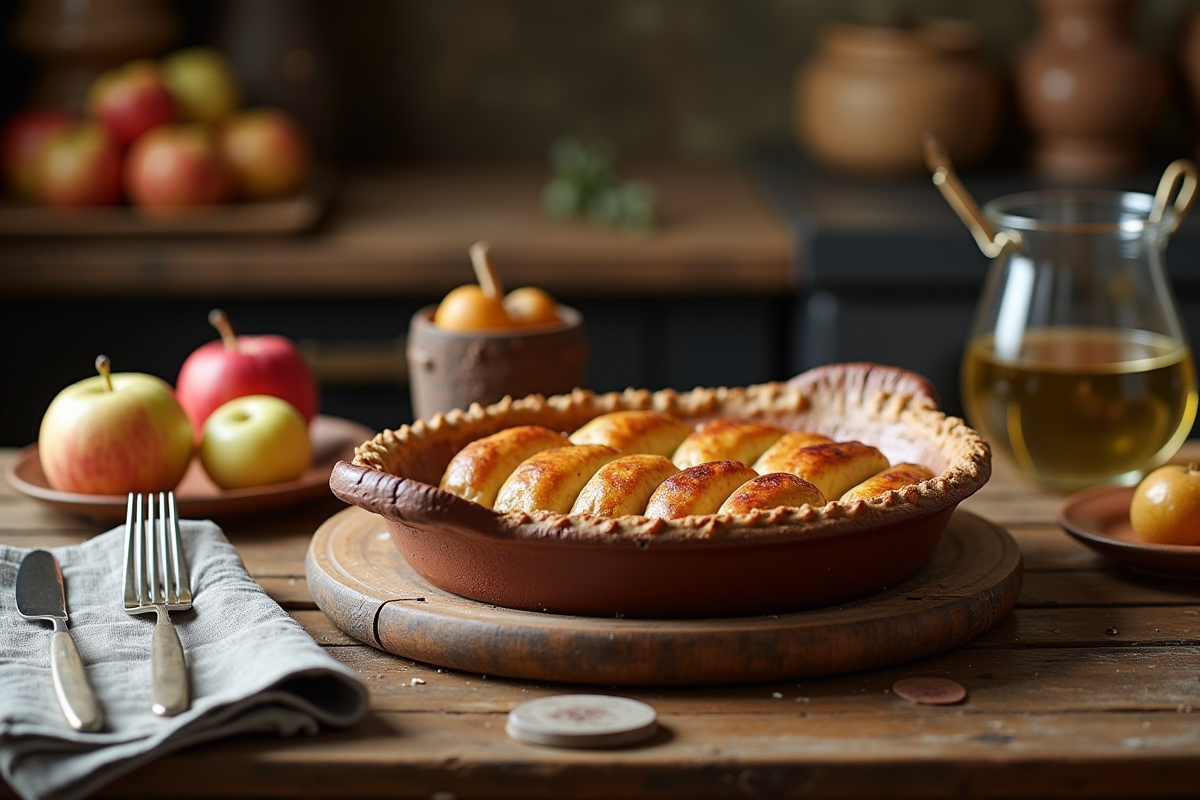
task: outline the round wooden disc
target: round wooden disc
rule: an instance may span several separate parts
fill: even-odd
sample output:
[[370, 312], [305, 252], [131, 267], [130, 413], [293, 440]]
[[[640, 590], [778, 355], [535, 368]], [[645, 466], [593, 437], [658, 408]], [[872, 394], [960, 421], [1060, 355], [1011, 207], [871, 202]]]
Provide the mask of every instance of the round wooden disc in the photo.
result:
[[886, 666], [938, 653], [966, 642], [993, 626], [1015, 603], [1022, 582], [1019, 546], [1004, 530], [963, 510], [956, 511], [928, 564], [913, 577], [878, 594], [838, 606], [789, 614], [693, 620], [643, 620], [555, 615], [490, 606], [440, 590], [413, 571], [393, 545], [382, 518], [356, 507], [341, 511], [316, 530], [306, 558], [307, 579], [315, 602], [339, 628], [365, 643], [400, 656], [462, 671], [547, 681], [628, 685], [738, 683], [820, 676]]

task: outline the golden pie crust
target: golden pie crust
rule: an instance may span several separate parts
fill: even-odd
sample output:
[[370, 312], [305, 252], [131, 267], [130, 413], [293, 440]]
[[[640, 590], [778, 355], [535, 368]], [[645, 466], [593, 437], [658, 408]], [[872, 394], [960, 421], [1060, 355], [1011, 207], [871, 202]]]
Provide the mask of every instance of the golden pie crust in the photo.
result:
[[[985, 440], [961, 420], [940, 412], [936, 393], [924, 377], [899, 369], [864, 362], [823, 366], [789, 380], [739, 388], [703, 388], [688, 392], [636, 390], [599, 394], [584, 390], [546, 398], [539, 395], [451, 412], [381, 433], [357, 448], [353, 463], [339, 462], [331, 477], [331, 488], [342, 499], [409, 526], [425, 529], [444, 529], [519, 540], [570, 540], [592, 543], [683, 543], [700, 540], [803, 536], [907, 522], [949, 510], [983, 486], [991, 474], [991, 454]], [[600, 414], [627, 409], [650, 409], [669, 413], [692, 425], [719, 418], [738, 418], [823, 434], [838, 442], [855, 440], [878, 447], [892, 464], [915, 463], [929, 467], [934, 477], [887, 491], [874, 498], [845, 504], [832, 501], [821, 507], [779, 507], [740, 514], [706, 514], [670, 520], [637, 516], [605, 517], [536, 511], [498, 512], [436, 488], [449, 461], [462, 447], [480, 438], [517, 425], [541, 425], [554, 431], [572, 432]]]

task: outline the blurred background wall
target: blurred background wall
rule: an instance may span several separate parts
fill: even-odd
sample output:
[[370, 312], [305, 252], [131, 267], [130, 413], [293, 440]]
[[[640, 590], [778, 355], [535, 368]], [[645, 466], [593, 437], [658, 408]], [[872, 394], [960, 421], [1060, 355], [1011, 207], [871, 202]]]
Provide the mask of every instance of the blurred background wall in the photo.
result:
[[[293, 59], [293, 94], [311, 105], [335, 110], [335, 116], [317, 125], [326, 142], [346, 164], [423, 159], [542, 158], [550, 140], [565, 133], [613, 139], [623, 155], [707, 160], [737, 158], [748, 144], [791, 136], [790, 91], [796, 67], [812, 54], [820, 29], [831, 20], [890, 23], [930, 16], [969, 19], [981, 25], [986, 59], [1003, 71], [1037, 25], [1037, 9], [1030, 0], [412, 0], [357, 0], [347, 3], [317, 3], [304, 0], [174, 0], [166, 5], [180, 23], [172, 46], [200, 43], [237, 44], [253, 30], [260, 47], [307, 50], [315, 60]], [[12, 27], [25, 5], [21, 0], [0, 0], [0, 23], [8, 33], [0, 53], [0, 112], [8, 113], [29, 98], [36, 60], [13, 41]], [[1181, 18], [1198, 7], [1194, 0], [1144, 0], [1135, 9], [1137, 39], [1171, 65], [1177, 64]], [[1179, 137], [1189, 122], [1180, 103], [1180, 113], [1164, 117], [1158, 137]], [[88, 0], [27, 0], [31, 4], [78, 6]], [[1012, 146], [996, 149], [999, 159], [1014, 152]]]

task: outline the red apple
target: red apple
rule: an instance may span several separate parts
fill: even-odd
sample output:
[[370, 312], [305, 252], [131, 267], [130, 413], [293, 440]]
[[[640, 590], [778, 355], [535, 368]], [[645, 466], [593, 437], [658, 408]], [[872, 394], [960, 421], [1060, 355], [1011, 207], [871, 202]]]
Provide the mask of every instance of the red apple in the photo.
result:
[[287, 113], [276, 109], [265, 108], [245, 111], [235, 115], [224, 124], [221, 135], [222, 152], [233, 173], [238, 193], [246, 199], [263, 200], [287, 195], [298, 191], [306, 181], [310, 167], [310, 151], [306, 136], [298, 124]]
[[215, 135], [208, 126], [198, 123], [174, 123], [159, 126], [140, 137], [129, 150], [125, 164], [125, 184], [130, 201], [147, 209], [158, 210], [223, 202], [229, 195], [231, 186], [227, 169], [219, 153]]
[[117, 145], [103, 128], [93, 123], [83, 122], [73, 124], [51, 136], [40, 154], [34, 174], [38, 197], [47, 205], [60, 206], [110, 205], [119, 202], [122, 194], [121, 179], [121, 155]]
[[36, 166], [47, 143], [52, 135], [70, 126], [73, 120], [62, 111], [31, 108], [19, 112], [8, 120], [0, 137], [0, 168], [9, 187], [19, 196], [25, 199], [35, 199], [37, 195]]
[[291, 340], [279, 335], [244, 336], [236, 337], [224, 313], [218, 309], [210, 313], [209, 320], [221, 333], [221, 339], [203, 345], [188, 356], [181, 368], [176, 387], [177, 397], [191, 420], [198, 435], [203, 431], [204, 423], [214, 410], [231, 400], [242, 396], [264, 394], [282, 398], [292, 404], [308, 423], [315, 414], [318, 403], [317, 385], [301, 354]]
[[52, 488], [62, 491], [93, 495], [123, 495], [130, 492], [171, 491], [182, 478], [191, 459], [194, 447], [192, 427], [168, 384], [154, 376], [137, 373], [110, 374], [108, 358], [101, 356], [95, 362], [100, 375], [77, 382], [60, 392], [45, 411], [37, 443], [41, 465]]
[[192, 47], [172, 52], [161, 61], [161, 68], [164, 81], [175, 102], [180, 115], [184, 119], [215, 124], [230, 116], [240, 104], [240, 92], [233, 70], [225, 56], [217, 49], [206, 47]]
[[155, 126], [174, 120], [176, 116], [176, 105], [164, 83], [157, 63], [148, 59], [140, 59], [103, 73], [96, 78], [89, 90], [88, 105], [93, 117], [108, 129], [122, 147], [127, 147], [141, 135]]

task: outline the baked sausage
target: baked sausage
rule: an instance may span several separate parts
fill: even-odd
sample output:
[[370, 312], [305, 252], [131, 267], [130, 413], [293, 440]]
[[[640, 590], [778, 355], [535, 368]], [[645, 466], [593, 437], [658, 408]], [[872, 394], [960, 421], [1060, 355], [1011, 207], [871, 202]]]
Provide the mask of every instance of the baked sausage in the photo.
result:
[[768, 463], [757, 463], [756, 467], [766, 472], [788, 472], [804, 478], [817, 486], [826, 498], [839, 498], [849, 489], [890, 466], [886, 457], [875, 447], [856, 441], [815, 444], [782, 455]]
[[654, 492], [648, 501], [644, 516], [656, 518], [674, 519], [695, 515], [713, 514], [719, 510], [723, 502], [740, 486], [757, 475], [752, 468], [739, 461], [724, 460], [703, 463], [682, 470], [667, 478]]
[[867, 500], [893, 490], [934, 477], [934, 473], [923, 465], [912, 463], [901, 463], [884, 470], [850, 489], [841, 496], [840, 502], [849, 503], [860, 499]]
[[570, 441], [577, 445], [604, 444], [627, 454], [651, 454], [669, 456], [691, 431], [691, 427], [672, 415], [651, 410], [627, 410], [607, 413], [592, 419], [569, 436]]
[[474, 441], [462, 448], [450, 461], [438, 486], [448, 492], [491, 508], [501, 486], [521, 462], [538, 452], [571, 444], [567, 438], [547, 428], [535, 424], [509, 428]]
[[681, 469], [712, 461], [726, 460], [739, 461], [747, 465], [753, 464], [756, 459], [785, 433], [783, 429], [773, 425], [736, 419], [714, 419], [705, 423], [681, 442], [671, 459]]
[[804, 431], [792, 431], [784, 434], [773, 444], [751, 465], [761, 474], [768, 474], [776, 470], [763, 467], [772, 463], [788, 453], [813, 444], [827, 443], [835, 441], [831, 438], [819, 433]]
[[569, 513], [612, 517], [630, 514], [640, 515], [644, 513], [650, 497], [663, 481], [679, 471], [669, 459], [662, 455], [634, 454], [618, 458], [602, 466], [583, 487]]
[[798, 507], [806, 505], [817, 507], [825, 505], [826, 499], [818, 488], [810, 482], [791, 473], [777, 472], [760, 475], [748, 481], [732, 493], [720, 507], [718, 513], [745, 514], [754, 509], [770, 509], [780, 506]]
[[498, 511], [522, 510], [527, 512], [538, 510], [551, 511], [565, 514], [569, 512], [582, 488], [600, 467], [619, 456], [617, 449], [602, 445], [571, 445], [540, 451], [522, 462], [501, 486], [493, 507]]

